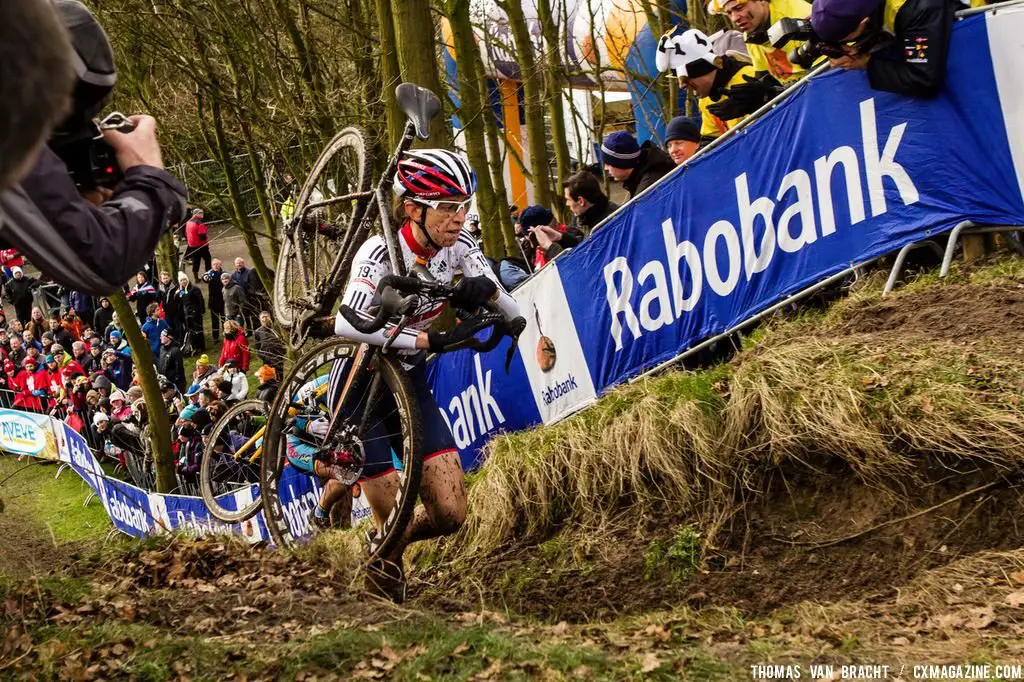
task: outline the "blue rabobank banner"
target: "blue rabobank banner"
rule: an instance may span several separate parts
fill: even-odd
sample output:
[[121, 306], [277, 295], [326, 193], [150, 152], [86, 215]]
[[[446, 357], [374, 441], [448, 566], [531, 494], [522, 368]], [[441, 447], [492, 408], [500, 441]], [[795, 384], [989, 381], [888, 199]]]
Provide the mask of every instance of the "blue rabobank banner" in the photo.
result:
[[[39, 458], [60, 461], [70, 466], [86, 483], [103, 505], [116, 529], [133, 537], [143, 537], [175, 531], [196, 535], [236, 534], [253, 543], [271, 539], [261, 510], [249, 520], [235, 524], [226, 524], [213, 517], [200, 497], [164, 494], [143, 490], [124, 481], [109, 477], [81, 435], [68, 425], [53, 417], [14, 410], [0, 410], [0, 450], [18, 454], [29, 454]], [[308, 517], [318, 500], [321, 488], [316, 479], [287, 466], [282, 475], [279, 496], [294, 537], [310, 535]], [[259, 497], [259, 485], [254, 485], [218, 498], [221, 506], [229, 510], [242, 509]], [[355, 526], [370, 516], [370, 508], [356, 485], [353, 491], [352, 522]]]
[[[935, 100], [920, 100], [872, 90], [864, 72], [832, 72], [805, 82], [791, 97], [726, 143], [694, 160], [628, 205], [594, 235], [515, 293], [530, 323], [510, 374], [492, 382], [493, 411], [519, 417], [459, 442], [467, 467], [477, 461], [479, 447], [493, 431], [559, 420], [610, 387], [674, 357], [833, 274], [948, 229], [964, 220], [995, 224], [1024, 224], [1021, 173], [1024, 163], [1024, 94], [1017, 78], [1024, 68], [1024, 51], [1019, 40], [996, 39], [1024, 34], [1024, 10], [1009, 10], [964, 20], [955, 27], [945, 89]], [[475, 381], [480, 367], [497, 371], [505, 355], [463, 352], [439, 358], [431, 375], [438, 404], [449, 419]], [[559, 371], [564, 349], [569, 349], [571, 372]], [[558, 409], [545, 411], [551, 397], [562, 402]], [[544, 277], [542, 293], [529, 286]]]

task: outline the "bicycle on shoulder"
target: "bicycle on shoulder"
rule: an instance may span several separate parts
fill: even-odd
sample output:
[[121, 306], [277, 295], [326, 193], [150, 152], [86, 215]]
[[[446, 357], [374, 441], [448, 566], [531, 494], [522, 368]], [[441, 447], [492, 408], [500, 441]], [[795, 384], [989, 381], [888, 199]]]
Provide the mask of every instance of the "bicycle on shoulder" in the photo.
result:
[[[383, 218], [383, 234], [371, 236], [356, 248], [333, 327], [337, 338], [318, 344], [302, 356], [289, 372], [269, 413], [260, 482], [265, 518], [274, 541], [286, 545], [310, 530], [328, 527], [327, 514], [334, 502], [357, 482], [372, 512], [372, 527], [367, 534], [369, 581], [374, 589], [400, 602], [404, 595], [403, 552], [409, 543], [454, 532], [465, 519], [466, 499], [461, 462], [450, 430], [427, 385], [426, 355], [466, 348], [488, 353], [508, 338], [507, 362], [525, 325], [515, 300], [502, 289], [474, 238], [462, 228], [476, 185], [475, 174], [462, 156], [444, 149], [402, 151], [391, 165], [399, 229], [391, 235], [389, 220]], [[301, 505], [282, 503], [282, 494], [289, 485], [282, 475], [288, 470], [318, 477], [324, 484], [316, 507], [307, 515], [297, 513]], [[463, 321], [447, 333], [427, 330], [448, 303]], [[300, 390], [316, 381], [328, 387], [321, 401], [302, 400]]]
[[397, 267], [397, 254], [389, 221], [387, 197], [402, 154], [408, 151], [417, 137], [428, 139], [430, 122], [441, 110], [440, 101], [432, 92], [410, 83], [403, 83], [396, 88], [397, 103], [408, 119], [401, 138], [377, 185], [372, 187], [373, 155], [365, 133], [359, 127], [346, 127], [329, 142], [314, 164], [296, 199], [291, 219], [283, 226], [273, 294], [273, 309], [278, 322], [290, 335], [293, 347], [300, 348], [307, 338], [310, 327], [316, 320], [331, 312], [345, 281], [355, 251], [379, 222], [388, 244], [393, 266]]

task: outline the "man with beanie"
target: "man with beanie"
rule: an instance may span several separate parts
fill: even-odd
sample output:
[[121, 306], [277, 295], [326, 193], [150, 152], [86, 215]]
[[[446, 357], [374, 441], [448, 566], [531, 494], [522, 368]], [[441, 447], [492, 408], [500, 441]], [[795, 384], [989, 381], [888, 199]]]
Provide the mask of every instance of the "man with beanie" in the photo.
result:
[[679, 116], [672, 119], [667, 125], [665, 139], [667, 152], [677, 166], [686, 162], [696, 152], [700, 145], [701, 136], [699, 127], [690, 119], [683, 116]]
[[4, 290], [15, 311], [16, 319], [27, 324], [31, 318], [31, 311], [34, 301], [33, 292], [39, 285], [38, 279], [25, 276], [21, 267], [15, 266], [12, 270], [12, 278], [4, 284]]
[[632, 134], [625, 131], [616, 131], [605, 138], [601, 146], [601, 157], [606, 172], [617, 182], [621, 182], [631, 199], [649, 187], [675, 167], [671, 158], [649, 140], [640, 145]]
[[657, 68], [662, 72], [671, 72], [677, 77], [680, 88], [685, 87], [698, 98], [698, 106], [701, 116], [701, 140], [705, 143], [710, 142], [738, 124], [744, 117], [760, 108], [764, 104], [744, 98], [731, 99], [730, 90], [737, 86], [748, 84], [756, 75], [753, 67], [729, 55], [721, 56], [715, 54], [712, 42], [708, 36], [696, 29], [681, 31], [677, 28], [660, 39], [655, 56]]
[[618, 204], [612, 201], [604, 194], [598, 177], [589, 171], [581, 171], [569, 177], [563, 184], [563, 192], [567, 208], [573, 213], [577, 228], [585, 235], [590, 235], [598, 225], [619, 208]]
[[256, 391], [256, 398], [270, 404], [276, 396], [279, 386], [276, 370], [269, 365], [263, 365], [257, 370], [256, 374], [260, 381]]
[[[523, 246], [525, 254], [532, 257], [535, 270], [541, 268], [565, 249], [571, 248], [579, 243], [582, 237], [578, 230], [571, 230], [564, 225], [558, 223], [552, 211], [540, 205], [530, 205], [520, 213], [520, 223], [522, 231], [527, 237]], [[529, 253], [532, 247], [533, 253]]]
[[943, 82], [949, 43], [956, 6], [954, 0], [818, 0], [812, 5], [811, 23], [815, 32], [825, 45], [822, 50], [833, 67], [866, 71], [871, 87], [878, 90], [919, 97], [931, 97], [937, 94]]

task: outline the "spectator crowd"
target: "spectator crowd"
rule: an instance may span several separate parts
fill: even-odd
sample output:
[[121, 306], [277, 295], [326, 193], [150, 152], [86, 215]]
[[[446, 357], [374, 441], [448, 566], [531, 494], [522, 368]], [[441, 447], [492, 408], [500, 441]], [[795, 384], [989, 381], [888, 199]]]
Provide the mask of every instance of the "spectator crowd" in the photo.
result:
[[[815, 66], [829, 62], [833, 68], [865, 71], [872, 88], [922, 98], [935, 96], [943, 82], [947, 48], [955, 10], [988, 4], [982, 0], [817, 0], [813, 5], [805, 0], [709, 0], [708, 12], [726, 17], [733, 27], [710, 36], [697, 29], [678, 25], [659, 40], [656, 56], [657, 68], [678, 80], [679, 92], [694, 103], [699, 116], [671, 118], [661, 136], [664, 148], [651, 139], [640, 143], [630, 130], [617, 130], [604, 137], [600, 146], [600, 165], [584, 168], [568, 178], [562, 187], [570, 221], [567, 225], [556, 220], [552, 206], [510, 207], [520, 252], [492, 265], [504, 286], [511, 290], [560, 253], [575, 246], [594, 232], [617, 207], [604, 192], [602, 181], [620, 183], [627, 198], [632, 199], [759, 109], [810, 73], [811, 65], [801, 62], [805, 57]], [[770, 28], [787, 18], [807, 20], [812, 38], [803, 33], [776, 46], [770, 39]], [[471, 229], [478, 229], [479, 217], [466, 216]]]
[[[33, 302], [40, 282], [15, 264], [4, 286], [4, 295], [15, 311], [12, 321], [0, 307], [0, 406], [47, 414], [62, 420], [84, 436], [94, 451], [125, 469], [142, 487], [152, 483], [152, 460], [148, 457], [147, 410], [139, 380], [136, 359], [124, 335], [122, 325], [108, 298], [95, 298], [74, 290], [62, 292], [60, 306], [47, 311]], [[179, 272], [176, 283], [165, 270], [153, 284], [142, 270], [125, 292], [134, 305], [140, 326], [152, 350], [165, 409], [171, 418], [173, 448], [181, 490], [194, 494], [205, 437], [229, 406], [250, 397], [249, 370], [254, 369], [259, 382], [254, 397], [271, 400], [283, 370], [286, 349], [268, 311], [252, 314], [253, 306], [264, 303], [250, 281], [258, 278], [240, 257], [231, 273], [224, 271], [216, 258], [202, 278], [207, 286], [206, 296], [185, 272]], [[222, 341], [219, 356], [208, 355], [203, 325], [209, 309], [214, 343]], [[196, 356], [194, 372], [186, 374], [185, 357]], [[257, 369], [253, 366], [252, 352], [263, 362]]]

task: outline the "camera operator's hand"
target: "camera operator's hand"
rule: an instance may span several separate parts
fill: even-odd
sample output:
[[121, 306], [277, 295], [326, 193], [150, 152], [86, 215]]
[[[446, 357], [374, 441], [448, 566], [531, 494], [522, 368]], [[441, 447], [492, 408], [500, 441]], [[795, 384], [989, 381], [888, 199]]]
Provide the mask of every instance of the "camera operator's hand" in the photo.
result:
[[104, 202], [111, 198], [114, 190], [105, 187], [83, 191], [81, 196], [95, 206], [99, 206]]
[[131, 133], [122, 133], [115, 130], [103, 130], [104, 140], [113, 148], [117, 156], [118, 164], [123, 172], [133, 167], [142, 165], [163, 168], [162, 157], [156, 134], [156, 122], [153, 117], [144, 115], [135, 115], [127, 118], [134, 124], [135, 128]]
[[848, 70], [866, 70], [871, 56], [870, 52], [869, 54], [846, 56], [835, 58], [830, 58], [830, 64], [832, 68], [842, 68]]

